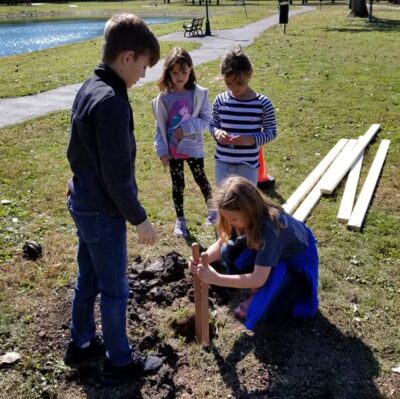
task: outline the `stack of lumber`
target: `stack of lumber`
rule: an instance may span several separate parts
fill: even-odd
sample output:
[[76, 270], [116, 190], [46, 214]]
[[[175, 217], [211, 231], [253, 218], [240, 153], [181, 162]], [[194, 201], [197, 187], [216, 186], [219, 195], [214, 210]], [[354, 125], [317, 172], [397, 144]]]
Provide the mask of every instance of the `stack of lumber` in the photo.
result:
[[390, 140], [382, 140], [363, 186], [355, 203], [359, 178], [365, 149], [381, 128], [379, 124], [373, 124], [364, 135], [357, 139], [340, 139], [336, 144], [287, 200], [283, 207], [287, 213], [291, 214], [300, 221], [305, 221], [311, 211], [317, 204], [323, 194], [327, 195], [331, 194], [346, 175], [348, 176], [343, 195], [337, 218], [340, 222], [347, 223], [347, 227], [352, 230], [360, 231], [382, 169], [389, 146]]

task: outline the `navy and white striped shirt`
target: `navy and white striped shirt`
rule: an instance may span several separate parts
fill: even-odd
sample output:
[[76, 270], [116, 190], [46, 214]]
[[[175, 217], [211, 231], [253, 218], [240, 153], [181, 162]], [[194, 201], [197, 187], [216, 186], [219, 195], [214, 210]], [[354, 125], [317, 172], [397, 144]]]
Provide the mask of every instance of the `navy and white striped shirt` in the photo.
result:
[[250, 100], [239, 100], [233, 97], [228, 90], [218, 95], [213, 103], [212, 118], [210, 125], [210, 131], [213, 137], [216, 130], [221, 129], [232, 135], [253, 135], [256, 144], [249, 146], [221, 145], [217, 141], [215, 159], [225, 162], [236, 164], [246, 164], [257, 169], [260, 146], [275, 138], [277, 133], [276, 128], [276, 124], [275, 113], [271, 102], [265, 95], [257, 94], [256, 97]]

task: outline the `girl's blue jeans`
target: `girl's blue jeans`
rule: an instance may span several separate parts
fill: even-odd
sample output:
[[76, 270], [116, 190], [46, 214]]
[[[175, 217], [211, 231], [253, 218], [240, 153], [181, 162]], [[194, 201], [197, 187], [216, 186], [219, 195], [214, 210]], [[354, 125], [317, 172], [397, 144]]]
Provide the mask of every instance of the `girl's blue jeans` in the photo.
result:
[[71, 330], [72, 338], [76, 345], [80, 346], [95, 337], [96, 331], [94, 312], [95, 301], [98, 294], [100, 294], [100, 307], [103, 338], [107, 350], [107, 354], [113, 364], [120, 366], [129, 363], [131, 359], [131, 350], [126, 331], [126, 313], [129, 288], [126, 274], [127, 268], [127, 253], [126, 220], [120, 215], [115, 216], [94, 210], [80, 203], [69, 196], [68, 201], [68, 208], [76, 226], [78, 238], [78, 249], [77, 253], [78, 271], [72, 306]]
[[237, 175], [245, 178], [251, 182], [257, 187], [258, 175], [258, 168], [253, 168], [245, 164], [235, 164], [224, 162], [219, 160], [215, 160], [215, 183], [217, 187], [221, 185], [222, 181], [226, 178], [235, 175]]

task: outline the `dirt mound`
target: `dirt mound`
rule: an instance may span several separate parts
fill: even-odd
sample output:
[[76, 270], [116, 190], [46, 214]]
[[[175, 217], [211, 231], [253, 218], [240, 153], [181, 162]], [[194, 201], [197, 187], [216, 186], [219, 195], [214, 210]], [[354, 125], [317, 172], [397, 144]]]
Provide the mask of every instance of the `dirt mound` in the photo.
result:
[[[69, 338], [69, 319], [73, 284], [68, 286], [68, 290], [55, 290], [53, 298], [39, 304], [29, 320], [29, 334], [16, 345], [11, 331], [0, 333], [0, 343], [7, 343], [5, 349], [16, 350], [23, 355], [21, 362], [13, 368], [1, 371], [1, 376], [15, 380], [15, 384], [22, 384], [24, 380], [41, 381], [31, 389], [29, 399], [44, 398], [109, 398], [126, 399], [141, 398], [162, 399], [204, 397], [227, 397], [227, 392], [236, 398], [266, 398], [289, 399], [294, 398], [381, 398], [379, 391], [373, 380], [378, 374], [378, 364], [371, 351], [361, 340], [351, 334], [345, 334], [320, 313], [314, 319], [303, 322], [291, 322], [277, 326], [268, 326], [266, 330], [254, 334], [245, 331], [242, 325], [229, 316], [229, 308], [235, 306], [241, 298], [237, 290], [210, 287], [210, 325], [220, 323], [221, 336], [215, 336], [208, 351], [196, 350], [197, 346], [187, 345], [194, 340], [193, 293], [193, 278], [189, 272], [186, 260], [175, 251], [151, 261], [144, 262], [138, 257], [128, 268], [129, 291], [127, 329], [136, 350], [159, 356], [163, 359], [163, 367], [155, 374], [119, 387], [105, 387], [98, 381], [102, 363], [101, 359], [86, 367], [78, 370], [66, 368], [61, 361], [64, 348]], [[395, 375], [392, 380], [380, 379], [379, 386], [387, 386], [386, 390], [395, 392], [400, 383]], [[209, 384], [211, 374], [220, 381], [220, 387]], [[221, 388], [224, 396], [213, 396]]]

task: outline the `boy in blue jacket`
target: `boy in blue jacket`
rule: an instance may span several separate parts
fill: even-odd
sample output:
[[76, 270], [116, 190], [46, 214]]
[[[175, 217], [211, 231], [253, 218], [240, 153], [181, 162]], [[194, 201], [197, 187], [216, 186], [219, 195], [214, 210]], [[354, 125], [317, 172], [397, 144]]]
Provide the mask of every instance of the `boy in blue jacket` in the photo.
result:
[[[133, 14], [120, 14], [112, 17], [105, 25], [102, 61], [95, 70], [93, 76], [85, 82], [77, 94], [71, 110], [71, 132], [67, 156], [73, 175], [68, 184], [68, 207], [77, 229], [78, 241], [78, 274], [73, 296], [71, 328], [72, 339], [67, 348], [64, 359], [66, 364], [75, 367], [96, 356], [106, 353], [102, 375], [103, 382], [112, 385], [126, 382], [146, 371], [156, 370], [161, 364], [161, 360], [153, 356], [143, 357], [133, 351], [128, 341], [126, 330], [126, 314], [128, 294], [126, 221], [136, 226], [139, 244], [153, 245], [156, 240], [156, 234], [139, 200], [135, 176], [136, 147], [132, 109], [129, 102], [127, 90], [144, 76], [147, 68], [156, 64], [160, 56], [160, 49], [157, 39], [143, 20]], [[95, 299], [100, 293], [100, 309], [104, 346], [96, 335], [94, 309]]]

